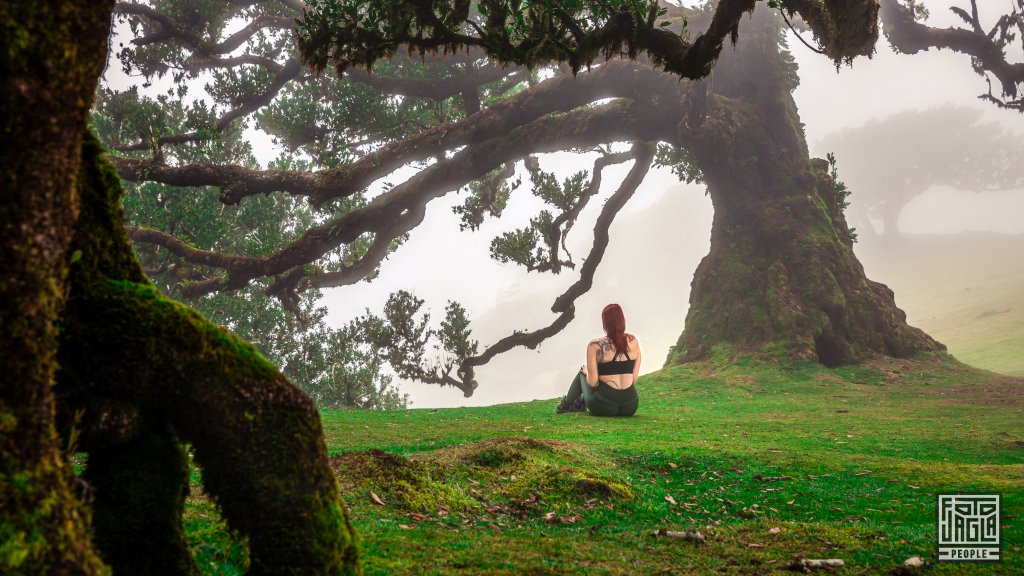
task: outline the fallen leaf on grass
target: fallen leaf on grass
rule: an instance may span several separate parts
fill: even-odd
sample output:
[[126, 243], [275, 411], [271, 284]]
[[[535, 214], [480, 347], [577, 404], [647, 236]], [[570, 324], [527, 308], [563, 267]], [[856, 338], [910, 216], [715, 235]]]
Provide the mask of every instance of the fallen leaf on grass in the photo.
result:
[[673, 505], [677, 504], [676, 500], [670, 495], [666, 495], [664, 498], [666, 501]]
[[811, 569], [831, 567], [841, 567], [845, 565], [845, 562], [841, 559], [817, 559], [799, 558], [789, 565], [790, 567], [796, 569]]
[[687, 541], [702, 543], [706, 540], [705, 536], [699, 531], [670, 531], [663, 528], [659, 528], [652, 533], [656, 537], [665, 537]]
[[769, 529], [769, 533], [776, 534], [780, 533], [781, 531], [782, 530], [778, 527], [773, 527]]
[[[781, 481], [788, 480], [792, 480], [792, 477], [785, 475], [769, 477], [764, 476], [760, 474], [756, 474], [752, 479], [756, 481], [771, 482]], [[812, 475], [808, 475], [809, 477], [814, 478]]]
[[413, 527], [405, 524], [399, 524], [398, 526], [400, 529], [409, 530], [413, 529]]
[[380, 497], [375, 493], [374, 492], [370, 492], [370, 497], [371, 499], [375, 504], [383, 506], [385, 504], [384, 503]]

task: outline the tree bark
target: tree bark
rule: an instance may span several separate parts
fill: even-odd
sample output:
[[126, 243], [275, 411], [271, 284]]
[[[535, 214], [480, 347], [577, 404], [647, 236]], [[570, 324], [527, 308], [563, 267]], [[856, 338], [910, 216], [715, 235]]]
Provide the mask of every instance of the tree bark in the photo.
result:
[[[253, 348], [185, 307], [163, 297], [146, 280], [127, 240], [120, 204], [121, 188], [116, 172], [86, 127], [87, 114], [106, 55], [112, 2], [0, 2], [0, 29], [6, 44], [0, 55], [0, 106], [5, 144], [0, 150], [0, 361], [4, 371], [0, 392], [0, 574], [107, 574], [104, 558], [118, 573], [190, 574], [195, 569], [181, 530], [181, 512], [187, 488], [187, 459], [180, 442], [191, 442], [209, 494], [218, 502], [229, 525], [248, 537], [251, 574], [360, 574], [355, 538], [327, 461], [321, 425], [314, 404]], [[61, 448], [89, 451], [87, 470], [77, 485]], [[91, 512], [74, 494], [71, 486], [83, 486], [95, 505]], [[64, 415], [64, 446], [57, 433], [57, 413]]]
[[693, 88], [703, 97], [703, 104], [692, 107], [678, 135], [682, 145], [688, 148], [702, 172], [715, 208], [710, 252], [700, 263], [694, 277], [684, 332], [670, 353], [668, 363], [708, 358], [722, 345], [742, 352], [816, 360], [827, 367], [856, 362], [875, 354], [903, 357], [944, 347], [923, 332], [908, 325], [889, 288], [867, 278], [852, 249], [853, 242], [843, 214], [843, 198], [837, 192], [825, 161], [810, 159], [791, 90], [796, 87], [796, 72], [790, 56], [778, 49], [781, 34], [777, 16], [761, 8], [741, 32], [738, 48], [725, 53], [711, 76]]
[[73, 495], [73, 477], [61, 451], [54, 423], [55, 408], [53, 391], [57, 346], [56, 321], [63, 305], [66, 274], [66, 253], [78, 213], [75, 187], [84, 127], [98, 77], [104, 64], [113, 1], [79, 2], [19, 0], [0, 3], [0, 32], [5, 47], [0, 52], [0, 113], [4, 144], [0, 148], [0, 364], [4, 370], [0, 382], [0, 540], [4, 543], [0, 563], [0, 574], [99, 574], [108, 571], [91, 548], [88, 511]]
[[[177, 439], [191, 444], [207, 492], [217, 502], [229, 526], [248, 538], [250, 574], [360, 574], [353, 532], [328, 463], [321, 425], [315, 404], [251, 346], [190, 309], [159, 294], [143, 275], [124, 230], [119, 178], [91, 133], [84, 141], [78, 189], [82, 207], [70, 248], [69, 299], [61, 317], [57, 398], [65, 413], [83, 414], [83, 448], [90, 452], [86, 478], [94, 481], [97, 546], [117, 573], [191, 574], [194, 570], [181, 529], [182, 502], [186, 491], [187, 467]], [[129, 471], [148, 469], [143, 478]], [[115, 420], [108, 432], [101, 424]]]

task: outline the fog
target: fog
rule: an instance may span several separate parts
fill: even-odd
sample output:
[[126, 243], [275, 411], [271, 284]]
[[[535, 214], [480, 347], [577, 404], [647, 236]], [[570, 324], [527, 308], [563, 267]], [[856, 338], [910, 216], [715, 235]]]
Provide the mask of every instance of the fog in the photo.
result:
[[[668, 170], [653, 170], [611, 227], [611, 241], [590, 292], [576, 301], [576, 318], [569, 327], [534, 350], [516, 349], [477, 369], [478, 390], [468, 399], [458, 390], [411, 382], [400, 383], [415, 407], [445, 407], [555, 398], [561, 396], [583, 360], [586, 341], [601, 334], [599, 312], [606, 303], [618, 302], [626, 313], [627, 331], [638, 335], [642, 348], [641, 373], [658, 370], [683, 329], [693, 272], [709, 247], [712, 206], [702, 187], [680, 183]], [[473, 335], [484, 348], [515, 330], [532, 330], [548, 325], [556, 316], [549, 310], [554, 298], [577, 279], [577, 272], [568, 269], [557, 275], [530, 273], [513, 264], [499, 264], [489, 258], [490, 240], [502, 232], [526, 225], [542, 206], [529, 192], [529, 181], [519, 167], [524, 184], [513, 194], [501, 218], [487, 220], [479, 231], [460, 231], [458, 218], [450, 208], [463, 202], [466, 194], [452, 194], [430, 203], [425, 221], [411, 233], [409, 241], [383, 263], [379, 279], [355, 286], [325, 290], [322, 304], [329, 309], [328, 323], [338, 327], [365, 310], [379, 311], [390, 292], [406, 288], [425, 300], [437, 322], [448, 299], [460, 301], [471, 314]], [[1024, 136], [1024, 116], [977, 100], [986, 87], [984, 80], [972, 71], [969, 57], [942, 51], [907, 56], [893, 53], [883, 37], [873, 59], [861, 58], [837, 71], [832, 61], [806, 48], [789, 33], [789, 45], [799, 65], [801, 83], [795, 94], [812, 156], [824, 157], [830, 151], [824, 143], [831, 135], [907, 111], [957, 105], [978, 111], [980, 122], [992, 122]], [[897, 223], [906, 241], [973, 232], [971, 249], [985, 251], [986, 242], [998, 243], [1004, 256], [1022, 255], [1005, 245], [1024, 235], [1024, 190], [987, 191], [983, 195], [938, 184], [906, 204]], [[925, 287], [904, 279], [906, 251], [889, 250], [865, 234], [879, 222], [857, 223], [863, 240], [856, 248], [870, 278], [888, 283], [895, 289], [897, 303], [909, 312], [909, 321], [928, 330]], [[589, 248], [595, 219], [606, 197], [616, 188], [629, 165], [606, 169], [601, 194], [583, 213], [566, 242], [578, 266]], [[593, 157], [556, 154], [541, 156], [541, 167], [562, 176], [591, 168]], [[914, 262], [933, 272], [940, 283], [969, 272], [960, 262], [937, 260], [933, 263]], [[927, 1], [932, 26], [956, 25], [946, 2]], [[279, 153], [263, 134], [250, 130], [258, 158], [265, 164]], [[836, 158], [841, 180], [858, 181], [852, 167], [865, 165], [853, 154]], [[106, 83], [119, 90], [139, 80], [122, 77], [116, 65], [108, 67]], [[411, 172], [403, 170], [385, 179], [394, 183]], [[857, 208], [858, 190], [853, 187], [852, 208]], [[158, 82], [153, 91], [167, 89]]]
[[[458, 390], [402, 381], [414, 407], [450, 407], [561, 397], [583, 360], [587, 341], [601, 335], [600, 311], [606, 303], [619, 302], [626, 314], [628, 331], [637, 335], [642, 346], [641, 374], [660, 369], [684, 326], [693, 271], [708, 249], [713, 207], [701, 186], [681, 184], [667, 169], [652, 170], [632, 200], [617, 217], [611, 229], [611, 241], [590, 292], [576, 302], [576, 319], [561, 333], [545, 341], [536, 351], [520, 348], [500, 356], [476, 371], [480, 386], [470, 399]], [[554, 298], [578, 277], [571, 269], [557, 275], [530, 273], [513, 264], [498, 264], [487, 257], [490, 240], [501, 232], [523, 226], [540, 208], [525, 185], [515, 192], [500, 221], [489, 220], [478, 232], [460, 232], [450, 206], [462, 203], [465, 195], [451, 195], [432, 204], [424, 223], [411, 234], [410, 241], [383, 265], [380, 278], [369, 285], [330, 291], [323, 300], [330, 310], [329, 322], [339, 324], [368, 307], [378, 311], [392, 289], [410, 288], [439, 315], [448, 298], [462, 302], [470, 311], [474, 336], [484, 347], [517, 329], [533, 330], [548, 325], [556, 316], [549, 310]], [[986, 85], [971, 69], [969, 57], [947, 53], [895, 54], [882, 38], [875, 56], [837, 70], [830, 60], [805, 48], [790, 34], [789, 45], [799, 64], [801, 83], [795, 94], [812, 156], [824, 157], [829, 150], [821, 144], [830, 134], [910, 110], [954, 105], [978, 110], [981, 119], [1024, 134], [1024, 116], [976, 100]], [[1024, 233], [1024, 190], [976, 193], [936, 185], [904, 207], [898, 226], [905, 236], [954, 234], [969, 231], [1016, 235]], [[900, 257], [863, 239], [856, 249], [870, 278], [891, 284], [902, 308], [924, 297], [911, 286], [900, 292]], [[589, 247], [593, 223], [602, 202], [589, 205], [570, 235], [567, 243], [578, 264]], [[542, 167], [563, 176], [592, 167], [590, 158], [561, 154], [542, 156]], [[928, 2], [933, 27], [955, 24], [945, 13], [949, 3]], [[629, 165], [606, 171], [601, 192], [606, 196], [614, 190]], [[962, 272], [956, 262], [945, 262], [942, 271], [951, 276]], [[856, 179], [844, 172], [844, 158], [837, 158], [840, 178]], [[923, 318], [908, 310], [910, 323], [920, 326]]]

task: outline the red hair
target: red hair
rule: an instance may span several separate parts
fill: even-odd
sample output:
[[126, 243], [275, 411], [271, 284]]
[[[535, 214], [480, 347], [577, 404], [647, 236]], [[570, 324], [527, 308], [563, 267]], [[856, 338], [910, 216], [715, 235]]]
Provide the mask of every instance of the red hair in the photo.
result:
[[616, 356], [618, 353], [627, 354], [628, 348], [625, 333], [625, 322], [624, 315], [620, 306], [614, 303], [606, 306], [602, 312], [602, 324], [607, 336], [613, 343], [616, 349]]

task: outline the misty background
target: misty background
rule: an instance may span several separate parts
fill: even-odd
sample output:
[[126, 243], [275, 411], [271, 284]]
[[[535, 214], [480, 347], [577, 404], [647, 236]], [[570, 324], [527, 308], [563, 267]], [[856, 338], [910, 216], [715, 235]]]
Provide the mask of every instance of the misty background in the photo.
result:
[[[836, 155], [839, 177], [853, 190], [847, 215], [861, 238], [855, 249], [870, 278], [891, 286], [910, 323], [927, 331], [968, 364], [1024, 376], [1024, 340], [1014, 330], [1024, 303], [1024, 185], [968, 187], [949, 181], [931, 185], [901, 208], [897, 233], [863, 212], [879, 191], [858, 189], [857, 182], [875, 182], [882, 167], [872, 146], [858, 146]], [[611, 240], [590, 292], [577, 300], [575, 321], [535, 350], [516, 348], [477, 370], [478, 390], [468, 399], [459, 390], [407, 381], [398, 383], [414, 408], [480, 405], [561, 397], [583, 361], [586, 342], [601, 335], [600, 310], [610, 302], [620, 303], [626, 315], [627, 331], [638, 336], [642, 349], [641, 374], [659, 369], [683, 329], [693, 272], [708, 249], [713, 208], [702, 186], [682, 184], [668, 169], [653, 169], [630, 202], [618, 215], [610, 231]], [[578, 275], [571, 269], [558, 275], [531, 273], [514, 264], [500, 264], [488, 257], [491, 238], [524, 225], [541, 209], [541, 201], [530, 194], [528, 178], [520, 163], [516, 173], [524, 182], [512, 195], [500, 219], [489, 219], [476, 231], [461, 231], [452, 207], [464, 202], [465, 193], [450, 194], [429, 204], [424, 222], [411, 232], [409, 240], [382, 264], [379, 278], [369, 283], [324, 290], [329, 324], [338, 328], [367, 309], [379, 314], [389, 293], [405, 288], [426, 301], [436, 326], [449, 299], [467, 307], [473, 332], [482, 349], [515, 330], [533, 330], [552, 322], [551, 303]], [[812, 157], [825, 157], [845, 135], [872, 122], [884, 133], [890, 119], [908, 111], [967, 111], [977, 125], [990, 124], [1016, 138], [1024, 138], [1024, 115], [977, 100], [987, 85], [971, 68], [968, 56], [930, 51], [909, 56], [896, 54], [881, 37], [874, 57], [837, 70], [828, 58], [812, 52], [789, 32], [789, 46], [799, 65], [800, 86], [794, 93]], [[590, 203], [565, 241], [578, 267], [592, 242], [593, 223], [604, 201]], [[593, 155], [559, 154], [540, 155], [541, 167], [562, 177], [591, 168]], [[957, 138], [940, 124], [926, 125], [913, 137], [956, 154]], [[279, 153], [266, 135], [249, 128], [256, 156], [264, 166]], [[947, 9], [953, 3], [928, 1], [930, 26], [947, 26], [957, 23]], [[601, 195], [605, 197], [616, 189], [630, 164], [605, 169]], [[119, 91], [142, 81], [124, 76], [115, 62], [106, 71], [106, 84]], [[910, 172], [939, 172], [918, 157]], [[404, 168], [382, 180], [399, 183], [413, 172]], [[201, 96], [204, 79], [195, 79], [190, 91]], [[950, 161], [942, 154], [931, 154], [937, 164]], [[153, 91], [167, 89], [156, 82]]]

